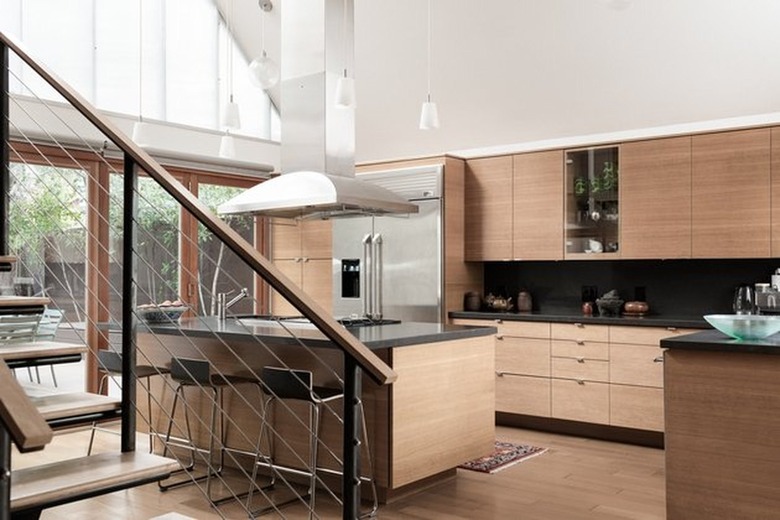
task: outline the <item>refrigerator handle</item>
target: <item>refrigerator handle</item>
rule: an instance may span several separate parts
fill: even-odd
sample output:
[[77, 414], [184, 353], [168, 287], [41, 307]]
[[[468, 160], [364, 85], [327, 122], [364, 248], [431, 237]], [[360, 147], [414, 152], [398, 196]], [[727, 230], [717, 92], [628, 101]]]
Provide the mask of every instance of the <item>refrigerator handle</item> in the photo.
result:
[[362, 271], [360, 277], [362, 288], [362, 308], [363, 316], [369, 316], [372, 311], [371, 307], [373, 298], [372, 275], [373, 267], [371, 259], [372, 254], [371, 247], [372, 234], [367, 234], [362, 240], [363, 248]]
[[373, 286], [373, 300], [372, 319], [381, 320], [383, 315], [382, 301], [383, 303], [382, 292], [383, 248], [383, 240], [381, 234], [375, 234], [372, 240], [373, 251], [372, 256], [373, 263], [372, 270], [372, 275], [374, 279]]

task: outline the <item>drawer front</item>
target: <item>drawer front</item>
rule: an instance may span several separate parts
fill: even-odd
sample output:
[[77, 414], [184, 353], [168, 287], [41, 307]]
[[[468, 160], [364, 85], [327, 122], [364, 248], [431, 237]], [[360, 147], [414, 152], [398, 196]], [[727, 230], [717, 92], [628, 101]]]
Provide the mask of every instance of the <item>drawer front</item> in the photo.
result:
[[609, 344], [587, 340], [552, 340], [551, 354], [554, 356], [592, 359], [597, 360], [609, 360]]
[[496, 343], [496, 372], [508, 372], [516, 374], [542, 376], [550, 377], [550, 339], [521, 338], [513, 337], [498, 337]]
[[576, 340], [574, 341], [583, 340], [609, 342], [609, 327], [605, 325], [593, 325], [582, 323], [551, 323], [551, 337], [555, 339]]
[[499, 329], [499, 334], [509, 336], [548, 339], [550, 338], [550, 323], [544, 322], [529, 322], [515, 321], [497, 320]]
[[571, 380], [565, 380], [553, 379], [552, 384], [552, 417], [564, 419], [603, 424], [609, 424], [610, 413], [609, 406], [609, 385], [604, 383], [585, 382], [581, 383]]
[[551, 411], [551, 384], [550, 379], [524, 376], [505, 375], [496, 377], [496, 411], [546, 417], [550, 417]]
[[610, 382], [614, 383], [652, 387], [663, 388], [663, 349], [656, 346], [612, 343], [610, 347]]
[[586, 381], [609, 382], [609, 362], [597, 360], [552, 357], [552, 376], [556, 378], [561, 378], [572, 379], [580, 381]]
[[484, 319], [469, 319], [457, 318], [452, 320], [452, 324], [459, 325], [473, 326], [490, 327], [498, 327], [496, 320]]
[[665, 327], [621, 326], [609, 326], [610, 342], [617, 343], [639, 344], [646, 345], [658, 346], [661, 339], [697, 332], [697, 329], [686, 329], [673, 327], [663, 328]]
[[610, 425], [617, 426], [635, 428], [654, 431], [664, 431], [664, 397], [662, 389], [619, 385], [610, 385], [610, 392]]

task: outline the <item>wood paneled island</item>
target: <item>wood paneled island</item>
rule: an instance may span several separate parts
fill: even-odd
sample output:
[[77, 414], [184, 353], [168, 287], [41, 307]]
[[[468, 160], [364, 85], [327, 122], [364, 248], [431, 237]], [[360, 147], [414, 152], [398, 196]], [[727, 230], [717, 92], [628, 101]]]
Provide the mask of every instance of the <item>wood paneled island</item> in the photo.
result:
[[[425, 323], [403, 323], [347, 329], [393, 368], [399, 377], [393, 385], [380, 387], [364, 376], [363, 397], [380, 500], [386, 501], [420, 486], [423, 482], [453, 476], [459, 463], [491, 453], [495, 439], [494, 402], [494, 328]], [[291, 368], [313, 370], [316, 385], [336, 386], [343, 367], [342, 354], [315, 329], [296, 330], [296, 340], [277, 327], [247, 326], [230, 319], [221, 322], [213, 318], [186, 318], [176, 325], [153, 326], [138, 334], [139, 363], [169, 364], [172, 355], [210, 360], [217, 369], [226, 374], [258, 373], [263, 366], [286, 364]], [[256, 438], [258, 430], [257, 414], [240, 399], [232, 398], [227, 406], [232, 423], [228, 425], [228, 444], [241, 449], [253, 450], [246, 440]], [[306, 453], [307, 433], [298, 420], [286, 414], [279, 406], [274, 421], [279, 434], [299, 453]], [[325, 413], [321, 436], [339, 458], [341, 449], [341, 423]], [[171, 407], [172, 389], [158, 380], [152, 388], [161, 407]], [[297, 457], [278, 445], [276, 455], [278, 462], [294, 466]], [[154, 419], [157, 432], [165, 431], [167, 417], [163, 411]], [[245, 384], [248, 402], [259, 403], [257, 388]], [[321, 450], [320, 466], [338, 467], [325, 450]], [[305, 407], [294, 404], [292, 409], [306, 418]], [[199, 404], [203, 416], [208, 416], [207, 401]], [[197, 433], [202, 442], [205, 438], [202, 433]]]
[[662, 347], [667, 348], [664, 361], [665, 389], [666, 495], [668, 520], [696, 520], [780, 518], [780, 334], [758, 342], [733, 340], [714, 329], [660, 341]]

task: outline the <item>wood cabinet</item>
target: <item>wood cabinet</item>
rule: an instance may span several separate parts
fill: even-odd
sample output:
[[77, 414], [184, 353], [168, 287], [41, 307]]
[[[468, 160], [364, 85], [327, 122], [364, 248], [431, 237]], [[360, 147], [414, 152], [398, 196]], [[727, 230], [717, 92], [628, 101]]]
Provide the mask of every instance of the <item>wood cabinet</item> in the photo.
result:
[[492, 320], [456, 319], [453, 323], [467, 325], [496, 326], [498, 330], [496, 345], [496, 411], [653, 431], [664, 431], [663, 350], [659, 347], [660, 339], [695, 331], [691, 329], [656, 327]]
[[498, 331], [496, 337], [495, 382], [495, 411], [545, 417], [550, 417], [550, 400], [551, 392], [550, 323], [521, 322], [497, 320], [471, 320], [457, 319], [452, 322], [462, 325], [496, 326]]
[[466, 174], [466, 260], [473, 261], [527, 260], [558, 260], [563, 258], [563, 151], [557, 150], [471, 160], [467, 161]]
[[692, 255], [696, 258], [757, 258], [770, 256], [770, 128], [756, 129], [699, 135], [692, 136]]
[[771, 221], [771, 256], [776, 257], [780, 256], [780, 128], [775, 127], [771, 129]]
[[670, 259], [691, 257], [691, 225], [692, 199], [691, 152], [692, 140], [690, 136], [625, 143], [621, 147], [620, 195], [621, 199], [621, 257], [627, 259]]
[[555, 260], [563, 258], [563, 151], [552, 151], [514, 155], [513, 160], [513, 241], [512, 258], [516, 260]]
[[665, 460], [667, 520], [682, 520], [776, 519], [780, 510], [780, 494], [778, 490], [780, 475], [780, 416], [777, 412], [780, 408], [780, 356], [745, 352], [719, 352], [670, 349], [665, 353], [666, 413]]
[[[332, 309], [332, 242], [331, 225], [329, 221], [299, 221], [275, 219], [271, 223], [272, 235], [272, 259], [281, 271], [313, 298], [320, 305], [328, 311]], [[273, 290], [271, 296], [272, 312], [278, 315], [296, 315], [300, 314], [287, 300]]]
[[466, 161], [465, 189], [466, 231], [465, 250], [465, 260], [472, 261], [511, 260], [513, 253], [513, 230], [512, 226], [513, 204], [513, 161], [511, 156], [503, 156], [471, 160]]
[[609, 388], [608, 325], [588, 325], [581, 323], [553, 323], [551, 327], [552, 347], [552, 417], [557, 418], [603, 424], [609, 424]]

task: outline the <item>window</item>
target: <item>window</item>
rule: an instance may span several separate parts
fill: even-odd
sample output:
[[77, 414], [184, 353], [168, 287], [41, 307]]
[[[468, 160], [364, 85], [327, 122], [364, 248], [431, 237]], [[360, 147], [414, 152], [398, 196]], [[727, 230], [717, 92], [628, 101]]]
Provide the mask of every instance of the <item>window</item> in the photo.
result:
[[[0, 29], [19, 37], [31, 51], [99, 109], [203, 128], [219, 129], [220, 113], [229, 97], [227, 75], [231, 69], [234, 96], [241, 112], [242, 128], [234, 132], [269, 139], [278, 139], [278, 115], [265, 92], [251, 85], [247, 71], [247, 59], [226, 31], [213, 0], [184, 0], [117, 2], [86, 0], [0, 0]], [[27, 96], [32, 92], [46, 99], [61, 101], [59, 96], [14, 56], [12, 62], [11, 92]], [[142, 6], [142, 24], [139, 24], [139, 6]], [[231, 50], [233, 67], [227, 66]]]

